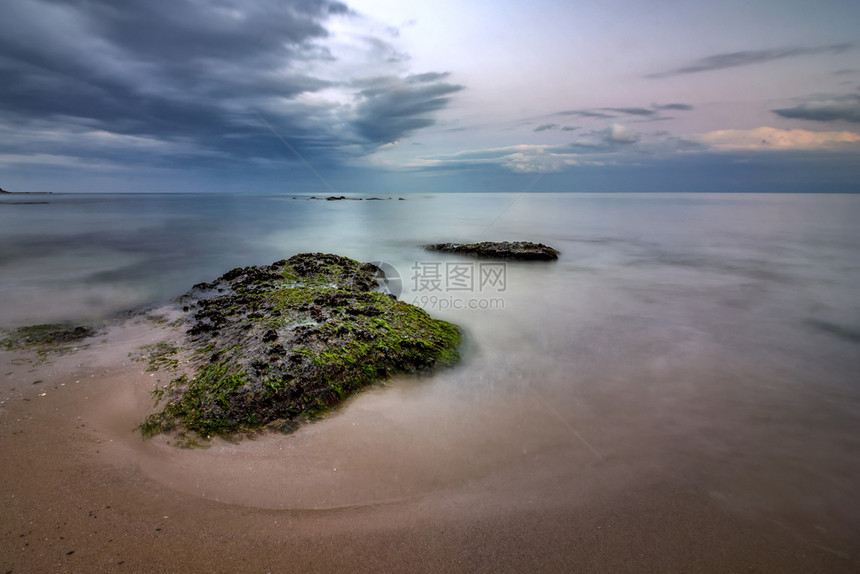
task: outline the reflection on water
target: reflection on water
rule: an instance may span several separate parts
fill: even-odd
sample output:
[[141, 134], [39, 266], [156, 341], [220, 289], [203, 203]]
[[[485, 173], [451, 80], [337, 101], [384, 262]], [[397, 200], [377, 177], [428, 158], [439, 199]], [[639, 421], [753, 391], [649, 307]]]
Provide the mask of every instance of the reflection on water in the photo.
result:
[[[360, 396], [336, 417], [289, 437], [280, 436], [178, 456], [156, 442], [139, 446], [143, 469], [176, 487], [227, 501], [265, 507], [330, 507], [405, 498], [505, 473], [521, 477], [508, 483], [513, 498], [539, 492], [538, 483], [585, 482], [611, 467], [631, 480], [644, 473], [674, 476], [732, 506], [789, 516], [842, 533], [857, 531], [860, 430], [860, 236], [860, 196], [820, 196], [572, 195], [443, 195], [374, 202], [319, 202], [274, 197], [166, 196], [51, 198], [51, 205], [0, 206], [0, 263], [4, 301], [1, 325], [102, 315], [125, 307], [167, 299], [234, 266], [266, 263], [303, 251], [325, 251], [392, 264], [403, 279], [402, 299], [410, 302], [428, 294], [414, 278], [415, 261], [441, 264], [462, 260], [420, 250], [421, 243], [485, 239], [526, 239], [545, 242], [563, 251], [557, 264], [507, 264], [502, 309], [462, 310], [437, 305], [432, 312], [465, 327], [471, 347], [463, 366], [420, 381], [405, 380]], [[435, 293], [450, 300], [490, 296], [479, 290], [447, 291]]]

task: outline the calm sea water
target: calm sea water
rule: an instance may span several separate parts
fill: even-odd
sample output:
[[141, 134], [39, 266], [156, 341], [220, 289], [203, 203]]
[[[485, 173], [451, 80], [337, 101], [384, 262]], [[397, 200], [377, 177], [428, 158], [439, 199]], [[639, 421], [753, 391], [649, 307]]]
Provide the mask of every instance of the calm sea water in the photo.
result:
[[[608, 477], [658, 476], [744, 512], [758, 512], [837, 552], [850, 552], [860, 529], [860, 456], [860, 195], [523, 195], [441, 194], [386, 201], [315, 201], [279, 196], [164, 195], [61, 195], [0, 197], [0, 326], [101, 319], [119, 311], [165, 301], [236, 266], [268, 263], [304, 251], [332, 252], [366, 261], [384, 261], [400, 275], [401, 297], [462, 326], [469, 336], [464, 365], [426, 380], [367, 394], [329, 423], [293, 442], [288, 457], [279, 438], [196, 456], [197, 471], [170, 467], [170, 457], [153, 457], [151, 474], [194, 492], [204, 486], [220, 500], [266, 507], [324, 507], [405, 497], [503, 472], [517, 496], [571, 496], [573, 485], [605, 483]], [[550, 244], [563, 252], [558, 263], [509, 263], [502, 268], [421, 250], [424, 242], [526, 239]], [[352, 472], [350, 481], [337, 484], [333, 467]]]
[[[431, 267], [416, 268], [415, 263], [440, 260], [419, 248], [425, 242], [524, 239], [549, 242], [565, 253], [558, 264], [519, 276], [519, 266], [512, 270], [509, 290], [544, 296], [549, 283], [574, 286], [596, 281], [613, 291], [628, 283], [628, 296], [664, 295], [666, 299], [700, 297], [713, 305], [726, 304], [720, 314], [736, 309], [815, 326], [846, 342], [860, 335], [860, 197], [832, 195], [594, 195], [572, 194], [532, 195], [447, 194], [408, 197], [405, 201], [312, 201], [283, 196], [165, 195], [59, 195], [0, 196], [0, 288], [3, 294], [0, 327], [60, 320], [82, 321], [102, 318], [121, 310], [163, 301], [180, 294], [197, 282], [211, 279], [232, 267], [267, 263], [304, 251], [334, 252], [359, 259], [390, 262], [400, 273], [406, 293], [430, 277]], [[456, 292], [443, 287], [434, 293], [447, 298]], [[425, 288], [414, 295], [431, 295]]]

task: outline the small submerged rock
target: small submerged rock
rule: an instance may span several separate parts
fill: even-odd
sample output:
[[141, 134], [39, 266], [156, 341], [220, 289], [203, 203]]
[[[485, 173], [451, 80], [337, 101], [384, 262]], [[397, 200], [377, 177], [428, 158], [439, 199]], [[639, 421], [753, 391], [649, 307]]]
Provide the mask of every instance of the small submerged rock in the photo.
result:
[[516, 241], [510, 242], [453, 243], [444, 243], [423, 245], [427, 250], [469, 255], [484, 258], [523, 260], [540, 260], [544, 261], [557, 260], [560, 252], [555, 249], [543, 244], [523, 241]]
[[334, 254], [301, 254], [271, 265], [232, 269], [213, 282], [198, 284], [185, 298], [189, 326], [183, 346], [190, 355], [192, 368], [156, 393], [165, 402], [161, 411], [150, 415], [140, 427], [144, 437], [176, 429], [192, 431], [204, 437], [230, 434], [267, 427], [278, 430], [294, 429], [297, 421], [318, 416], [365, 386], [396, 373], [415, 373], [456, 363], [461, 333], [456, 326], [430, 317], [425, 311], [376, 290], [383, 275], [379, 268]]

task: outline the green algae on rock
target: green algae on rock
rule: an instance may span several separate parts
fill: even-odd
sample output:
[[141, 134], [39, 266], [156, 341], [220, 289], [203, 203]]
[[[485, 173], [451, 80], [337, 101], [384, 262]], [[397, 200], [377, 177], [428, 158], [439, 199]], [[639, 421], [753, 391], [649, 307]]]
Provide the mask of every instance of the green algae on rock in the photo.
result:
[[299, 421], [318, 416], [365, 386], [396, 373], [416, 373], [456, 363], [461, 332], [456, 326], [430, 317], [425, 311], [376, 290], [381, 272], [376, 266], [335, 255], [314, 253], [298, 255], [269, 265], [233, 269], [212, 283], [197, 284], [187, 296], [192, 302], [185, 307], [190, 324], [183, 347], [191, 352], [193, 370], [178, 377], [155, 395], [165, 402], [161, 411], [150, 415], [139, 428], [145, 437], [175, 429], [192, 431], [203, 437], [234, 434], [267, 426], [293, 430]]
[[65, 345], [69, 345], [93, 336], [98, 332], [90, 326], [74, 326], [67, 324], [40, 324], [16, 328], [0, 341], [0, 348], [10, 350], [31, 348], [36, 347], [49, 350], [63, 349]]

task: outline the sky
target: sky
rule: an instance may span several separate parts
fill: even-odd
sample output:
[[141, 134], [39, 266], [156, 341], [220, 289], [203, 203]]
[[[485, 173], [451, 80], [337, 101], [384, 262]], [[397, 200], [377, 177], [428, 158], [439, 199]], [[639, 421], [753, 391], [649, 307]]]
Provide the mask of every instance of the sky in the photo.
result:
[[860, 192], [860, 3], [855, 0], [650, 0], [416, 1], [350, 0], [4, 0], [0, 6], [0, 187], [12, 191], [130, 192], [395, 193], [447, 191], [718, 192]]

